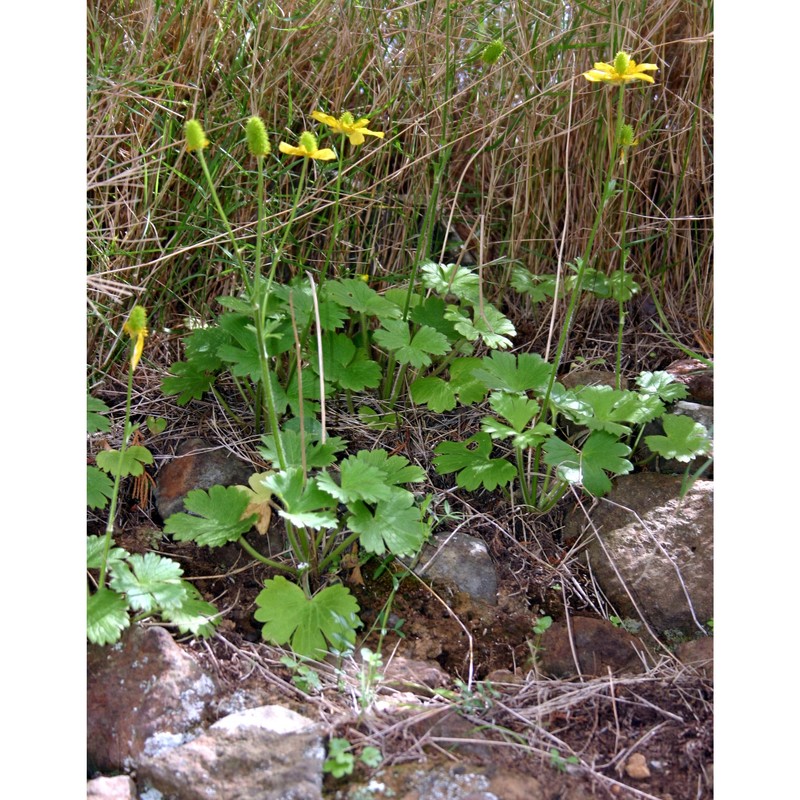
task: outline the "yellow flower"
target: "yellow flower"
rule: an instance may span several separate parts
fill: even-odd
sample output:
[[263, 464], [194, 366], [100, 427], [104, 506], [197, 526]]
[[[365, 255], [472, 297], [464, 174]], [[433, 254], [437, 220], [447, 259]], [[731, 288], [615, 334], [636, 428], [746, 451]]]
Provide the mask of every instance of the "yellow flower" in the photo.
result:
[[638, 64], [624, 52], [620, 51], [616, 56], [613, 63], [596, 62], [593, 69], [583, 73], [583, 77], [592, 82], [603, 82], [617, 84], [627, 83], [638, 80], [654, 83], [654, 79], [644, 71], [657, 71], [657, 65], [648, 63]]
[[123, 327], [123, 331], [135, 342], [132, 356], [131, 357], [131, 369], [135, 370], [138, 364], [142, 354], [144, 345], [144, 340], [148, 335], [148, 331], [146, 325], [146, 310], [142, 307], [137, 305], [132, 309], [128, 318]]
[[279, 145], [279, 149], [281, 153], [326, 161], [336, 159], [336, 154], [330, 148], [318, 149], [317, 140], [315, 136], [308, 132], [303, 132], [299, 138], [299, 147], [293, 146], [281, 141]]
[[191, 152], [195, 150], [201, 150], [211, 144], [207, 138], [201, 123], [194, 119], [189, 119], [184, 126], [184, 130], [187, 146], [187, 151]]
[[343, 134], [348, 136], [351, 145], [356, 146], [364, 143], [365, 139], [364, 134], [370, 135], [380, 138], [384, 138], [384, 133], [369, 130], [366, 126], [370, 123], [367, 118], [362, 118], [356, 121], [350, 112], [344, 112], [338, 120], [334, 117], [326, 114], [320, 111], [314, 111], [311, 115], [313, 119], [323, 123], [328, 126], [335, 132]]

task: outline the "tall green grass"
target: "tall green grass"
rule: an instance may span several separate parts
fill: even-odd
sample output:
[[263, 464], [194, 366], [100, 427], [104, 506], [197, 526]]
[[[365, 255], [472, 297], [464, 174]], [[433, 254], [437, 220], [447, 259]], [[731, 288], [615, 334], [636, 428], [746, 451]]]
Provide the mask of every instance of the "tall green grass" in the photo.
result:
[[[579, 78], [596, 60], [610, 61], [618, 48], [659, 66], [656, 86], [626, 91], [626, 113], [641, 139], [631, 158], [628, 239], [633, 248], [626, 268], [652, 292], [674, 335], [691, 344], [693, 332], [711, 327], [713, 308], [712, 251], [712, 4], [670, 0], [607, 3], [485, 2], [307, 0], [303, 2], [100, 0], [90, 5], [88, 17], [88, 160], [89, 364], [99, 375], [111, 366], [121, 346], [115, 337], [136, 296], [149, 307], [154, 327], [178, 326], [185, 317], [209, 317], [214, 297], [238, 290], [232, 251], [194, 164], [182, 148], [182, 123], [191, 116], [201, 120], [213, 144], [205, 153], [227, 215], [238, 233], [255, 242], [254, 167], [244, 155], [242, 123], [253, 113], [263, 117], [274, 144], [317, 126], [309, 117], [313, 110], [369, 116], [386, 137], [352, 153], [342, 174], [338, 240], [330, 249], [336, 169], [324, 168], [311, 175], [287, 244], [286, 272], [321, 269], [330, 250], [334, 254], [333, 274], [371, 273], [374, 286], [396, 284], [408, 279], [422, 255], [438, 253], [442, 229], [455, 228], [480, 265], [488, 297], [503, 298], [512, 259], [536, 273], [553, 272], [560, 254], [566, 262], [581, 254], [595, 218], [598, 189], [608, 162], [614, 95]], [[279, 230], [291, 209], [297, 164], [274, 155], [266, 230]], [[618, 266], [619, 215], [608, 214], [596, 239], [594, 267], [610, 272]], [[475, 57], [482, 43], [501, 38], [507, 50], [494, 65]]]

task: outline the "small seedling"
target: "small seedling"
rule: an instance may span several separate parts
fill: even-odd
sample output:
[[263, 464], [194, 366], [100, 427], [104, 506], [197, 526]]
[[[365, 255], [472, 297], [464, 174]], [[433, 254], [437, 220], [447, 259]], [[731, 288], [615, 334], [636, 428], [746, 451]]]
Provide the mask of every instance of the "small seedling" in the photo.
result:
[[[323, 771], [330, 774], [336, 778], [341, 778], [352, 774], [355, 767], [356, 759], [351, 751], [352, 746], [348, 740], [343, 738], [331, 738], [328, 747], [328, 757], [323, 765]], [[369, 767], [376, 767], [382, 762], [382, 755], [379, 749], [373, 746], [365, 746], [359, 757], [360, 762]]]
[[577, 765], [580, 763], [578, 758], [574, 755], [564, 758], [560, 753], [557, 748], [550, 748], [550, 765], [561, 772], [567, 772], [567, 765]]
[[309, 666], [298, 661], [289, 656], [284, 656], [279, 660], [293, 672], [292, 683], [299, 689], [307, 694], [311, 694], [322, 690], [322, 685], [318, 672]]
[[547, 630], [551, 627], [553, 621], [551, 616], [548, 615], [539, 617], [533, 627], [533, 631], [537, 636], [541, 636]]

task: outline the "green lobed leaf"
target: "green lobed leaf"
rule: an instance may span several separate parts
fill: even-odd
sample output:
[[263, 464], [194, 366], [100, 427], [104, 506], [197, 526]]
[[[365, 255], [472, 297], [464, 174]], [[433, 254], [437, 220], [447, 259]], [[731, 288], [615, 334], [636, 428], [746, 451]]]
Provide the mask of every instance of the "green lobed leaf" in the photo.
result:
[[206, 392], [210, 391], [217, 377], [215, 373], [207, 371], [191, 362], [176, 362], [171, 365], [170, 370], [171, 374], [162, 379], [161, 386], [162, 391], [166, 396], [178, 395], [176, 402], [181, 406], [188, 404], [193, 399], [201, 399]]
[[512, 341], [507, 337], [516, 335], [516, 330], [512, 323], [497, 309], [489, 303], [484, 303], [481, 309], [476, 307], [472, 309], [473, 315], [472, 321], [458, 306], [448, 305], [445, 314], [445, 318], [453, 322], [457, 331], [469, 341], [475, 341], [479, 339], [490, 349], [505, 349], [511, 347]]
[[[100, 569], [102, 562], [103, 554], [105, 547], [105, 536], [87, 536], [87, 569]], [[122, 548], [115, 547], [113, 539], [109, 543], [109, 552], [107, 558], [107, 567], [112, 568], [116, 564], [122, 561], [130, 555], [127, 551]]]
[[184, 572], [178, 563], [170, 559], [162, 557], [151, 551], [144, 554], [132, 554], [125, 562], [119, 562], [114, 565], [110, 585], [113, 590], [126, 595], [131, 608], [147, 613], [162, 609], [179, 607], [186, 598], [186, 591], [181, 577]]
[[351, 456], [340, 463], [339, 483], [327, 472], [321, 473], [317, 478], [317, 483], [320, 488], [342, 503], [349, 503], [359, 500], [371, 502], [389, 498], [391, 490], [385, 481], [385, 473], [379, 468], [368, 463], [364, 460]]
[[444, 314], [446, 307], [445, 301], [435, 295], [430, 295], [412, 308], [409, 319], [417, 325], [430, 327], [445, 335], [450, 343], [460, 338], [453, 323], [445, 318]]
[[210, 637], [214, 632], [221, 619], [218, 611], [214, 605], [204, 600], [197, 589], [187, 581], [183, 581], [183, 587], [185, 591], [184, 599], [179, 606], [162, 609], [161, 615], [163, 619], [176, 625], [181, 634], [190, 634], [204, 638]]
[[606, 476], [606, 471], [616, 475], [623, 475], [632, 471], [634, 465], [625, 457], [631, 453], [630, 448], [611, 434], [604, 431], [598, 431], [591, 434], [584, 444], [581, 451], [583, 472], [583, 485], [587, 492], [595, 496], [604, 496], [611, 488], [611, 480]]
[[[367, 388], [376, 388], [381, 382], [381, 369], [378, 363], [366, 357], [362, 350], [357, 348], [349, 336], [330, 333], [323, 337], [322, 343], [324, 378], [327, 383], [334, 383], [344, 389], [360, 392]], [[310, 363], [315, 373], [319, 370], [317, 358]]]
[[294, 525], [315, 529], [336, 527], [339, 522], [334, 511], [336, 503], [327, 492], [321, 490], [317, 484], [317, 479], [306, 480], [302, 469], [298, 467], [291, 467], [263, 478], [263, 485], [272, 490], [284, 506], [278, 513]]
[[341, 279], [343, 280], [327, 281], [324, 286], [325, 296], [354, 311], [384, 319], [398, 319], [402, 314], [401, 310], [388, 300], [382, 297], [362, 280], [358, 279]]
[[[281, 433], [281, 442], [287, 467], [303, 467], [303, 452], [305, 448], [305, 461], [307, 469], [327, 467], [335, 462], [337, 453], [345, 449], [347, 442], [341, 437], [329, 437], [324, 444], [319, 441], [319, 434], [306, 433], [305, 437], [301, 436], [300, 432], [292, 429], [284, 429]], [[270, 434], [262, 437], [263, 446], [257, 448], [258, 452], [268, 461], [278, 466], [279, 461], [275, 445], [274, 436]]]
[[436, 413], [452, 410], [456, 405], [456, 394], [452, 385], [439, 377], [431, 376], [429, 377], [419, 377], [410, 384], [409, 390], [412, 401], [417, 405], [425, 405]]
[[511, 393], [518, 393], [532, 391], [544, 395], [553, 367], [538, 354], [526, 353], [515, 356], [509, 353], [494, 352], [480, 360], [480, 366], [472, 370], [473, 377], [482, 382], [489, 390], [501, 390]]
[[114, 476], [119, 475], [123, 477], [141, 475], [144, 471], [144, 465], [153, 463], [153, 457], [149, 450], [142, 446], [128, 446], [124, 453], [117, 450], [105, 450], [98, 453], [96, 457], [97, 466]]
[[420, 509], [415, 504], [415, 499], [412, 493], [403, 489], [393, 488], [389, 499], [378, 502], [373, 513], [364, 503], [356, 503], [351, 506], [352, 513], [348, 520], [348, 525], [352, 531], [360, 534], [360, 543], [364, 550], [381, 556], [387, 551], [394, 555], [413, 555], [419, 550], [430, 530], [430, 526], [422, 522]]
[[106, 432], [110, 430], [110, 422], [105, 415], [110, 412], [109, 407], [101, 400], [93, 397], [87, 394], [87, 433], [92, 434], [98, 432]]
[[420, 275], [423, 285], [443, 297], [449, 294], [472, 303], [478, 303], [480, 291], [480, 281], [478, 275], [466, 267], [454, 264], [445, 264], [428, 261], [420, 265]]
[[505, 459], [491, 459], [492, 442], [488, 433], [481, 432], [462, 442], [442, 442], [433, 450], [436, 455], [433, 461], [434, 466], [440, 474], [457, 473], [456, 483], [463, 488], [474, 490], [480, 485], [490, 491], [507, 484], [516, 476], [516, 468]]
[[586, 491], [595, 496], [602, 496], [611, 489], [611, 482], [607, 476], [606, 471], [616, 475], [628, 474], [634, 466], [624, 457], [630, 454], [630, 448], [619, 441], [617, 437], [605, 431], [595, 431], [588, 437], [580, 451], [556, 437], [551, 437], [545, 441], [543, 448], [545, 463], [555, 468], [559, 477], [569, 483], [582, 485]]
[[416, 368], [421, 368], [432, 364], [431, 355], [443, 355], [449, 351], [450, 345], [445, 335], [427, 326], [422, 326], [412, 335], [407, 322], [389, 319], [382, 322], [383, 327], [375, 331], [373, 335], [375, 341], [382, 347], [392, 352], [400, 364], [410, 364]]
[[636, 379], [636, 383], [639, 387], [640, 393], [656, 395], [665, 403], [669, 403], [688, 397], [688, 390], [684, 384], [674, 379], [672, 375], [664, 371], [642, 372]]
[[236, 487], [213, 486], [207, 492], [200, 489], [189, 491], [183, 504], [189, 513], [180, 512], [172, 515], [165, 520], [164, 531], [178, 541], [194, 541], [199, 545], [218, 547], [237, 540], [250, 529], [256, 520], [256, 515], [241, 519], [248, 505], [248, 497]]
[[385, 483], [394, 485], [424, 481], [427, 474], [422, 468], [411, 464], [403, 455], [390, 455], [383, 449], [377, 450], [360, 450], [355, 455], [355, 459], [376, 467], [382, 472]]
[[474, 357], [457, 358], [449, 366], [450, 384], [462, 405], [467, 405], [475, 404], [483, 401], [487, 392], [487, 386], [474, 375], [474, 370], [483, 363], [482, 359]]
[[522, 432], [523, 430], [540, 410], [539, 404], [523, 395], [499, 391], [490, 393], [489, 402], [490, 407], [510, 424], [516, 432]]
[[556, 276], [551, 274], [543, 275], [532, 274], [526, 267], [517, 266], [512, 270], [511, 281], [511, 286], [518, 292], [527, 296], [535, 303], [543, 302], [555, 296], [556, 282]]
[[639, 284], [634, 280], [632, 276], [623, 269], [617, 269], [608, 276], [608, 284], [611, 298], [619, 302], [628, 302], [640, 289]]
[[125, 597], [105, 588], [100, 588], [97, 592], [89, 596], [87, 602], [87, 637], [92, 644], [105, 645], [114, 643], [118, 641], [124, 629], [130, 625], [127, 601]]
[[358, 618], [359, 605], [347, 588], [340, 584], [326, 587], [311, 598], [306, 597], [302, 589], [280, 575], [264, 582], [264, 588], [256, 598], [255, 620], [263, 623], [262, 638], [277, 645], [289, 644], [297, 655], [321, 659], [330, 651], [342, 654], [353, 647], [355, 640], [355, 630], [362, 624]]
[[113, 493], [113, 482], [107, 474], [96, 467], [87, 464], [87, 505], [92, 509], [101, 509], [105, 508]]
[[687, 415], [668, 414], [662, 418], [665, 435], [651, 435], [645, 437], [645, 442], [651, 451], [665, 458], [675, 459], [684, 463], [691, 461], [695, 457], [709, 452], [711, 443], [706, 428]]

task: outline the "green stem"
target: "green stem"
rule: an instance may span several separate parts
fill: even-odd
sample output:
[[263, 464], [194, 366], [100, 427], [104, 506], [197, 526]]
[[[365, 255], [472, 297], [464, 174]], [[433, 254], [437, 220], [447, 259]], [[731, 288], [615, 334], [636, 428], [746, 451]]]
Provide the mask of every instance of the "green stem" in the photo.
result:
[[581, 258], [575, 283], [570, 299], [565, 320], [561, 330], [551, 373], [543, 403], [543, 408], [547, 408], [553, 385], [555, 381], [579, 299], [587, 265], [592, 253], [594, 243], [603, 215], [606, 205], [613, 195], [612, 179], [615, 171], [616, 151], [623, 122], [623, 116], [624, 84], [620, 84], [617, 105], [617, 117], [609, 162], [605, 178], [602, 185], [602, 196], [585, 249]]
[[270, 567], [292, 575], [296, 577], [299, 571], [295, 568], [285, 564], [268, 558], [264, 556], [247, 542], [243, 535], [238, 540], [238, 544], [253, 558]]
[[202, 149], [197, 151], [198, 158], [205, 176], [211, 194], [218, 213], [223, 222], [231, 241], [241, 275], [249, 295], [252, 290], [249, 276], [234, 233], [217, 194]]
[[319, 280], [321, 286], [326, 276], [328, 267], [334, 259], [335, 253], [334, 249], [338, 240], [340, 222], [339, 217], [339, 207], [341, 195], [341, 188], [343, 165], [343, 159], [346, 137], [342, 134], [340, 140], [339, 157], [335, 190], [331, 235], [328, 242], [327, 252]]
[[627, 154], [623, 154], [623, 181], [621, 207], [620, 215], [621, 219], [620, 244], [620, 261], [619, 270], [621, 274], [617, 289], [618, 293], [618, 335], [615, 368], [615, 382], [617, 391], [621, 389], [621, 359], [624, 323], [625, 317], [623, 298], [624, 284], [623, 280], [628, 256], [626, 244], [629, 191], [628, 176], [628, 165]]
[[[125, 418], [118, 465], [115, 475], [106, 530], [102, 557], [98, 581], [99, 590], [105, 589], [108, 556], [112, 539], [121, 479], [121, 468], [131, 431], [130, 419], [134, 368], [131, 361], [129, 372], [126, 399]], [[133, 353], [134, 342], [131, 346]]]

